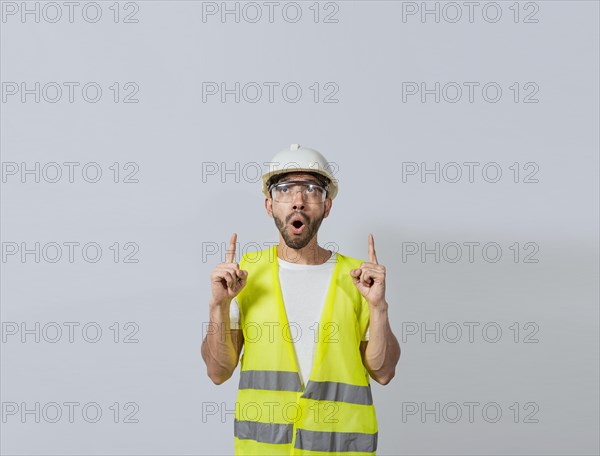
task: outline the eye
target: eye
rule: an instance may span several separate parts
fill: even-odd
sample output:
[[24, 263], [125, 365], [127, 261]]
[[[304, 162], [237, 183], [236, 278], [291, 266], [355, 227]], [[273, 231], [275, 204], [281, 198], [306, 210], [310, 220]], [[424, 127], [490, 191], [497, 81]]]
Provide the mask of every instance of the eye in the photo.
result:
[[307, 190], [308, 193], [313, 193], [317, 190], [311, 185], [308, 185]]
[[279, 192], [284, 193], [288, 192], [288, 187], [286, 186], [280, 186], [282, 187], [278, 187]]

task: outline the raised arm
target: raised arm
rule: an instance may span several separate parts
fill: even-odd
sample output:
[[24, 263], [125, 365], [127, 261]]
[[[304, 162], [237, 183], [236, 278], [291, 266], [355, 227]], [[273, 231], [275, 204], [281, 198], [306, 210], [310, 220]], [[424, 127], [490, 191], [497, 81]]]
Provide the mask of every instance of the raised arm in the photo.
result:
[[202, 343], [201, 350], [202, 357], [207, 366], [207, 374], [215, 384], [221, 384], [231, 377], [238, 363], [243, 344], [242, 330], [231, 330], [229, 315], [231, 302], [245, 286], [247, 278], [247, 271], [240, 270], [239, 265], [234, 262], [237, 236], [235, 232], [231, 237], [225, 263], [218, 264], [211, 274], [211, 296], [209, 302], [209, 320], [207, 333]]
[[395, 369], [400, 357], [400, 344], [391, 329], [388, 317], [388, 304], [385, 298], [385, 267], [379, 264], [376, 256], [373, 236], [369, 234], [369, 262], [363, 262], [360, 268], [350, 271], [356, 287], [369, 304], [370, 315], [369, 326], [369, 341], [361, 342], [360, 349], [363, 362], [372, 378], [382, 385], [388, 384], [395, 375]]

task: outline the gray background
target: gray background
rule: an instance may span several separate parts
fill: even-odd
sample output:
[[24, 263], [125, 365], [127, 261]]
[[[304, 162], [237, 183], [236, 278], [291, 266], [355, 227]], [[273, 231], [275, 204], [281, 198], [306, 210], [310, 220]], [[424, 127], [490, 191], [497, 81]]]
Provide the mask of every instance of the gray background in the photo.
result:
[[[97, 82], [105, 91], [97, 103], [62, 98], [57, 104], [8, 96], [1, 109], [2, 163], [98, 162], [105, 173], [97, 184], [85, 182], [78, 173], [74, 183], [23, 182], [11, 175], [2, 184], [2, 243], [98, 242], [104, 250], [101, 261], [49, 262], [11, 256], [2, 262], [2, 402], [41, 406], [53, 402], [99, 403], [104, 415], [96, 424], [83, 420], [80, 406], [72, 424], [65, 415], [55, 424], [31, 415], [10, 415], [1, 424], [2, 454], [232, 454], [234, 416], [220, 412], [233, 409], [239, 371], [223, 386], [212, 385], [200, 355], [203, 324], [208, 319], [209, 275], [221, 256], [202, 257], [203, 248], [226, 242], [235, 230], [242, 250], [278, 240], [276, 228], [265, 212], [259, 184], [239, 174], [202, 176], [203, 162], [225, 163], [229, 169], [267, 162], [281, 149], [294, 142], [318, 149], [337, 166], [341, 191], [319, 233], [319, 241], [347, 255], [367, 259], [367, 233], [373, 232], [380, 262], [386, 266], [390, 321], [403, 349], [396, 376], [387, 387], [372, 383], [380, 430], [378, 454], [598, 454], [598, 51], [598, 2], [588, 1], [538, 1], [537, 23], [513, 22], [512, 2], [499, 2], [503, 15], [496, 24], [484, 20], [479, 6], [471, 24], [465, 16], [456, 23], [415, 15], [402, 22], [402, 2], [337, 2], [336, 23], [313, 22], [312, 2], [300, 2], [304, 16], [296, 23], [286, 22], [277, 8], [274, 22], [221, 21], [217, 15], [202, 21], [202, 2], [141, 1], [133, 23], [114, 23], [109, 2], [99, 2], [104, 15], [97, 23], [87, 23], [77, 9], [73, 24], [9, 16], [1, 25], [1, 78], [3, 82]], [[421, 182], [418, 175], [401, 182], [402, 163], [469, 162], [497, 162], [504, 172], [498, 183], [488, 183], [477, 173], [474, 182]], [[274, 102], [221, 101], [216, 96], [202, 102], [202, 83], [297, 82], [304, 90], [298, 103], [286, 102], [278, 91]], [[498, 103], [485, 102], [478, 91], [472, 104], [465, 96], [457, 103], [412, 97], [402, 103], [402, 82], [498, 83], [504, 91]], [[473, 262], [401, 256], [406, 243], [499, 243], [504, 254], [498, 262], [485, 261], [478, 249]], [[28, 325], [79, 322], [72, 344], [65, 333], [56, 344], [8, 334], [6, 322]], [[473, 322], [479, 324], [472, 343], [465, 332], [454, 344], [443, 333], [439, 342], [403, 331], [409, 322], [428, 325]], [[440, 408], [452, 403], [479, 402], [472, 423], [465, 414], [453, 424], [454, 408], [441, 416], [402, 415], [403, 407]], [[109, 165], [137, 162], [139, 183], [113, 183]], [[137, 263], [113, 262], [109, 248], [114, 242], [138, 244]], [[138, 103], [114, 103], [108, 85], [136, 82]], [[536, 162], [538, 183], [513, 183], [509, 165]], [[337, 103], [314, 102], [309, 87], [313, 82], [338, 84]], [[510, 84], [537, 83], [536, 103], [513, 102]], [[514, 262], [510, 245], [536, 243], [538, 263]], [[114, 342], [110, 326], [116, 321], [124, 333], [127, 322], [138, 324], [137, 343]], [[92, 321], [104, 330], [98, 343], [85, 342], [79, 328]], [[484, 340], [480, 328], [492, 321], [504, 331], [496, 344]], [[503, 412], [498, 422], [480, 412], [486, 403], [497, 403]], [[523, 343], [525, 323], [537, 324], [536, 343]], [[123, 423], [127, 402], [137, 403], [136, 423]], [[530, 401], [538, 408], [531, 423], [525, 419]], [[522, 330], [517, 344], [509, 327], [516, 321]], [[110, 406], [117, 401], [122, 412], [116, 424]], [[521, 409], [516, 423], [511, 404]], [[202, 415], [214, 405], [219, 413]]]

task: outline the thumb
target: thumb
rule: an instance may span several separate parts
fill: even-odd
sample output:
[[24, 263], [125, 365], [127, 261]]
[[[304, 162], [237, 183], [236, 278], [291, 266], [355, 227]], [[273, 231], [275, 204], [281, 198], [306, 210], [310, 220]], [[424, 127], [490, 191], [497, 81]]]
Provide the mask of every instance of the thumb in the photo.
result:
[[247, 277], [248, 273], [246, 270], [237, 270], [236, 272], [237, 276], [241, 279], [245, 279]]
[[361, 271], [360, 269], [354, 269], [350, 271], [351, 276], [356, 277], [358, 277], [360, 275]]

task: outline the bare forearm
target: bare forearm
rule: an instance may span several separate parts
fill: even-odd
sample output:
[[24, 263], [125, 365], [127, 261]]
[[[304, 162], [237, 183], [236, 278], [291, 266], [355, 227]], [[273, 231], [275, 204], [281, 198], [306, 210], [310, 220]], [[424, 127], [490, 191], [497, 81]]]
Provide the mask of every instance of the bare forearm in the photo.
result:
[[395, 376], [395, 369], [400, 357], [400, 346], [390, 327], [388, 316], [388, 305], [386, 301], [382, 304], [376, 306], [370, 305], [369, 340], [365, 353], [365, 364], [372, 377], [382, 384], [387, 384]]
[[202, 356], [207, 366], [208, 375], [214, 383], [219, 384], [230, 378], [238, 362], [238, 356], [231, 337], [229, 315], [229, 311], [230, 301], [225, 303], [219, 304], [211, 302], [209, 306], [209, 324], [207, 334], [202, 344], [201, 350]]

